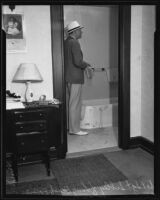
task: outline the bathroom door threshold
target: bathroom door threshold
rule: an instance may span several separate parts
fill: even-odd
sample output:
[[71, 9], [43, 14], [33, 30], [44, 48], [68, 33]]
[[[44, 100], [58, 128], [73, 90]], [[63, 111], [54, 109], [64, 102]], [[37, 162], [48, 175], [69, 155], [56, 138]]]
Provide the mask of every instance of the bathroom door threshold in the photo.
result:
[[78, 152], [67, 153], [66, 156], [66, 158], [70, 158], [77, 157], [86, 156], [96, 154], [104, 153], [118, 151], [122, 150], [117, 146], [113, 146], [115, 147], [111, 147], [98, 149], [91, 150]]

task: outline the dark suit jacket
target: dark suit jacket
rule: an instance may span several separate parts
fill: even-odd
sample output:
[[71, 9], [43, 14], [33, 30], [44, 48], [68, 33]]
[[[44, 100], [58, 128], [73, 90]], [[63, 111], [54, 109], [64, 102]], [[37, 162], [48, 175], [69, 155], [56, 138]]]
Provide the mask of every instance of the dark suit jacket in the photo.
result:
[[78, 40], [75, 39], [69, 36], [65, 41], [64, 44], [64, 60], [65, 72], [65, 76], [66, 82], [70, 83], [79, 84], [83, 84], [84, 82], [84, 70], [89, 64], [84, 61], [83, 60], [83, 54], [79, 43]]

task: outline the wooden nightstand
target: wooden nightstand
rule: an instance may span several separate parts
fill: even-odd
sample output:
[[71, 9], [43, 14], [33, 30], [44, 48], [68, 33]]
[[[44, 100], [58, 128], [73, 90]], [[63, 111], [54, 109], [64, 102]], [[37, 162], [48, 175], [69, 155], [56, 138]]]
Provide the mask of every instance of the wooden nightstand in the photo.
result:
[[[8, 132], [7, 137], [10, 141], [7, 143], [12, 154], [12, 166], [16, 181], [18, 181], [18, 166], [17, 168], [19, 158], [23, 156], [28, 155], [40, 154], [46, 166], [47, 174], [50, 175], [50, 148], [56, 147], [58, 144], [58, 139], [57, 134], [57, 130], [60, 131], [60, 116], [59, 105], [48, 106], [30, 107], [23, 109], [19, 109], [7, 110], [7, 125], [8, 123], [7, 132]], [[58, 121], [55, 122], [50, 120], [53, 119], [56, 117]]]

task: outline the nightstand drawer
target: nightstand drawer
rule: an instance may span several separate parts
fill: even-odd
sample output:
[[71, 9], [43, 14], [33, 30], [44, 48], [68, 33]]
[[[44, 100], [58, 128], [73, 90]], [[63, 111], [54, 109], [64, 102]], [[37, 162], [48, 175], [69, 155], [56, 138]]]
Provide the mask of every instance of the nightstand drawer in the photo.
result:
[[14, 120], [17, 121], [33, 121], [33, 119], [35, 120], [46, 119], [47, 115], [47, 113], [43, 110], [37, 110], [33, 111], [29, 110], [30, 111], [24, 111], [26, 112], [20, 111], [15, 111], [14, 114]]
[[19, 122], [15, 123], [15, 129], [16, 133], [23, 132], [38, 131], [42, 131], [47, 129], [46, 125], [46, 121], [42, 120], [44, 121], [40, 120], [42, 121], [33, 121], [23, 122]]
[[37, 132], [32, 132], [34, 133], [24, 134], [19, 134], [17, 137], [17, 149], [19, 153], [32, 153], [44, 151], [48, 149], [47, 135], [46, 132], [41, 132], [43, 133]]

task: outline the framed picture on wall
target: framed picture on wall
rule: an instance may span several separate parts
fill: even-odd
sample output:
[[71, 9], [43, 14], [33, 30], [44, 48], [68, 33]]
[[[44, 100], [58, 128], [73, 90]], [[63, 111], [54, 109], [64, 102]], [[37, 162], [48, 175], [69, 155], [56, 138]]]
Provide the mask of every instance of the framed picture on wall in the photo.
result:
[[3, 28], [6, 34], [6, 38], [7, 52], [10, 53], [26, 52], [26, 42], [25, 29], [24, 20], [24, 16], [23, 14], [13, 13], [5, 13], [4, 15], [3, 13], [2, 24]]

